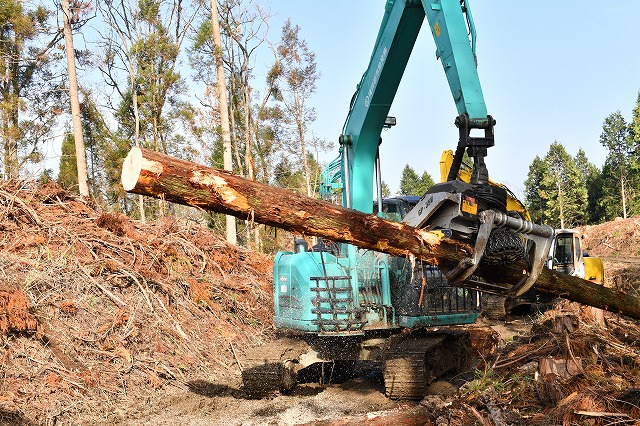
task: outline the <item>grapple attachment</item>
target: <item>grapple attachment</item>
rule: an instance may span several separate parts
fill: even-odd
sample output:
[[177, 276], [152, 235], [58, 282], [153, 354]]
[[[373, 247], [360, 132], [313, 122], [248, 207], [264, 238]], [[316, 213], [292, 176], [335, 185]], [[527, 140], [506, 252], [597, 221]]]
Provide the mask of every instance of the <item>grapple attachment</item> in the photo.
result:
[[[468, 286], [483, 291], [513, 298], [520, 296], [532, 287], [540, 274], [546, 261], [554, 234], [553, 227], [535, 224], [515, 214], [509, 214], [505, 211], [506, 195], [501, 187], [485, 186], [480, 189], [470, 184], [459, 181], [450, 181], [433, 187], [404, 218], [404, 222], [414, 227], [435, 230], [443, 230], [453, 238], [474, 242], [473, 256], [462, 259], [457, 266], [447, 273], [446, 277], [452, 285]], [[482, 260], [491, 264], [496, 264], [526, 259], [529, 263], [529, 270], [520, 281], [510, 286], [489, 283], [472, 277], [478, 266]]]

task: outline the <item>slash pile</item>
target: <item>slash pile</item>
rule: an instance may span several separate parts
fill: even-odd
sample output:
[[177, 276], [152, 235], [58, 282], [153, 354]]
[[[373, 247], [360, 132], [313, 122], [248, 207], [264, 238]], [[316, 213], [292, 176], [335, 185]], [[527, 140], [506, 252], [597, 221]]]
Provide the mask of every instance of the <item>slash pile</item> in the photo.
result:
[[461, 425], [572, 425], [577, 424], [600, 425], [632, 425], [640, 419], [640, 327], [632, 321], [610, 314], [605, 314], [605, 324], [595, 322], [588, 310], [575, 303], [561, 302], [554, 308], [536, 318], [530, 333], [518, 336], [498, 350], [492, 358], [484, 360], [475, 372], [475, 379], [462, 386], [459, 393], [447, 400], [437, 397], [428, 397], [421, 403], [428, 407], [434, 424]]
[[235, 351], [269, 338], [272, 332], [271, 258], [229, 244], [205, 228], [189, 220], [170, 217], [144, 224], [132, 221], [124, 214], [104, 212], [53, 184], [39, 186], [32, 183], [3, 181], [0, 185], [0, 401], [0, 423], [22, 424], [68, 422], [82, 412], [106, 413], [127, 402], [143, 399], [153, 391], [168, 386], [188, 388], [190, 381], [215, 376], [218, 382], [237, 373]]

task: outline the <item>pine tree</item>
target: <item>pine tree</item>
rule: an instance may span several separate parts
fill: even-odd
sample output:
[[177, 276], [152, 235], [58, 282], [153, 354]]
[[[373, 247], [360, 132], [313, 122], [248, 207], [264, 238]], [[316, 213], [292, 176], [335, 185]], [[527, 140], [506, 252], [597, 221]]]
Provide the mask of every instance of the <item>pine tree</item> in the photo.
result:
[[61, 156], [59, 166], [59, 173], [56, 181], [62, 188], [79, 194], [78, 187], [78, 180], [76, 156], [74, 134], [70, 132], [66, 132], [65, 136], [63, 139], [61, 149]]
[[435, 184], [433, 179], [429, 173], [425, 171], [424, 171], [420, 178], [420, 184], [419, 191], [418, 195], [422, 196], [425, 193]]
[[[101, 110], [96, 103], [93, 93], [82, 89], [82, 100], [80, 104], [81, 119], [84, 139], [87, 152], [87, 161], [90, 192], [95, 200], [110, 206], [110, 208], [119, 207], [124, 211], [128, 211], [120, 181], [121, 165], [122, 158], [126, 156], [130, 148], [130, 139], [112, 133]], [[64, 154], [61, 163], [65, 159]]]
[[[227, 96], [227, 90], [222, 53], [222, 46], [220, 30], [220, 20], [217, 5], [217, 0], [210, 0], [211, 26], [211, 31], [214, 47], [213, 57], [215, 57], [217, 81], [216, 84], [220, 118], [220, 127], [222, 139], [224, 169], [228, 171], [233, 171], [231, 136]], [[228, 243], [236, 245], [237, 241], [236, 218], [228, 214], [226, 217], [226, 239]]]
[[629, 126], [632, 140], [632, 145], [636, 151], [636, 153], [638, 156], [637, 149], [640, 148], [640, 90], [638, 93], [636, 105], [633, 110], [633, 117], [631, 122]]
[[587, 195], [586, 186], [573, 159], [559, 142], [553, 142], [545, 158], [548, 174], [543, 176], [542, 183], [547, 190], [547, 213], [548, 223], [553, 223], [561, 228], [578, 226], [586, 223], [586, 215]]
[[389, 187], [386, 183], [387, 182], [382, 181], [381, 186], [381, 190], [383, 198], [387, 198], [391, 196], [391, 191]]
[[528, 176], [525, 182], [525, 201], [530, 214], [533, 221], [537, 223], [542, 223], [545, 218], [546, 203], [545, 201], [546, 193], [542, 185], [543, 176], [547, 173], [546, 164], [539, 156], [536, 156], [529, 168]]
[[636, 215], [640, 214], [640, 91], [638, 94], [636, 105], [633, 110], [632, 119], [629, 125], [630, 129], [630, 144], [632, 151], [629, 161], [630, 162], [629, 185], [629, 209], [631, 214]]
[[587, 190], [580, 171], [575, 162], [560, 143], [554, 141], [543, 160], [537, 157], [530, 167], [528, 177], [525, 183], [525, 196], [533, 220], [547, 224], [557, 228], [571, 227], [585, 224], [587, 220]]
[[68, 66], [68, 72], [69, 94], [75, 142], [77, 178], [79, 192], [81, 196], [89, 197], [89, 192], [86, 155], [85, 146], [82, 129], [79, 93], [76, 71], [76, 61], [75, 50], [73, 44], [73, 38], [72, 25], [75, 15], [79, 14], [78, 7], [74, 7], [74, 15], [71, 14], [71, 9], [69, 0], [62, 0], [61, 2], [63, 13], [63, 22], [65, 41], [65, 48]]
[[[618, 200], [607, 210], [607, 215], [610, 219], [614, 215], [620, 215], [625, 219], [628, 214], [628, 202], [630, 198], [629, 189], [629, 180], [632, 167], [631, 158], [634, 150], [632, 145], [633, 137], [627, 124], [620, 111], [616, 111], [608, 116], [603, 123], [603, 130], [600, 136], [600, 142], [609, 152], [603, 169], [604, 179], [605, 195], [610, 201]], [[618, 188], [614, 193], [613, 187]]]
[[603, 215], [600, 208], [600, 199], [602, 195], [601, 182], [601, 171], [592, 163], [588, 159], [584, 150], [580, 148], [574, 159], [581, 176], [581, 178], [586, 187], [587, 193], [587, 216], [586, 218], [588, 223], [596, 223], [600, 222]]
[[29, 8], [32, 3], [18, 0], [2, 0], [0, 4], [0, 141], [3, 158], [4, 173], [6, 177], [17, 178], [24, 163], [37, 162], [41, 159], [40, 151], [44, 139], [51, 138], [51, 131], [56, 122], [56, 118], [62, 111], [62, 91], [59, 90], [60, 82], [52, 71], [57, 56], [54, 48], [62, 37], [62, 31], [56, 31], [47, 41], [48, 21], [53, 12], [42, 5]]
[[422, 196], [430, 188], [434, 185], [433, 179], [426, 170], [420, 177], [414, 169], [407, 164], [403, 170], [400, 184], [399, 195], [411, 195]]

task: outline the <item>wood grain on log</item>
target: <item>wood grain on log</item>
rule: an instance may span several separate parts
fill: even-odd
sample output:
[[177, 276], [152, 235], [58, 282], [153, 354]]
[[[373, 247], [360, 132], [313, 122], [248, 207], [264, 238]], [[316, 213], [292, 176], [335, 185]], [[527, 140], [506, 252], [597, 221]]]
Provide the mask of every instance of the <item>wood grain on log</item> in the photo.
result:
[[[439, 232], [416, 229], [401, 223], [388, 221], [371, 214], [366, 214], [254, 181], [247, 180], [228, 172], [196, 164], [142, 148], [134, 147], [125, 159], [121, 176], [124, 189], [129, 192], [150, 196], [215, 212], [222, 213], [295, 232], [322, 237], [333, 241], [346, 243], [394, 255], [412, 257], [437, 265], [446, 272], [456, 266], [460, 260], [472, 253], [473, 248], [470, 243], [446, 238]], [[535, 284], [535, 289], [588, 305], [640, 318], [640, 298], [614, 289], [608, 288], [580, 279], [545, 269]], [[511, 263], [498, 267], [481, 264], [475, 274], [491, 282], [512, 284], [517, 282], [526, 270], [525, 264]]]

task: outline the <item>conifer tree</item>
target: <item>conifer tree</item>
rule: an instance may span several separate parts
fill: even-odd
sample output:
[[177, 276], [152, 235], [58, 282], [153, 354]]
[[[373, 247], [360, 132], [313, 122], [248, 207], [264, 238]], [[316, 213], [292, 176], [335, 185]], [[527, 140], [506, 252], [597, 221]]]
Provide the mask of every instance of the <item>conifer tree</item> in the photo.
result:
[[600, 207], [600, 200], [602, 195], [601, 182], [601, 171], [592, 163], [588, 159], [584, 150], [580, 148], [574, 159], [581, 176], [581, 178], [586, 187], [587, 195], [587, 212], [586, 219], [587, 223], [597, 223], [601, 221], [602, 213]]
[[634, 139], [626, 122], [620, 111], [616, 111], [605, 118], [603, 125], [603, 130], [600, 136], [600, 142], [609, 152], [603, 169], [603, 173], [605, 196], [611, 206], [607, 210], [607, 215], [609, 219], [615, 216], [621, 216], [626, 219], [628, 212], [628, 203], [630, 198], [629, 187], [630, 174], [632, 170], [632, 155], [634, 151], [632, 143]]
[[409, 195], [422, 196], [430, 188], [434, 185], [433, 179], [425, 170], [421, 176], [418, 175], [414, 169], [407, 164], [403, 170], [400, 184], [399, 195]]
[[563, 145], [555, 141], [550, 147], [543, 160], [536, 158], [530, 167], [528, 178], [525, 184], [526, 201], [529, 207], [531, 216], [535, 221], [544, 223], [557, 228], [572, 227], [585, 224], [587, 220], [587, 190], [580, 171], [572, 157], [567, 152]]
[[528, 175], [525, 184], [525, 202], [532, 220], [537, 223], [542, 223], [545, 218], [544, 212], [546, 208], [545, 198], [546, 194], [543, 188], [542, 183], [543, 176], [547, 173], [546, 164], [539, 156], [536, 156], [529, 168]]
[[58, 176], [56, 180], [61, 187], [72, 192], [79, 193], [78, 188], [78, 180], [76, 156], [74, 134], [70, 132], [66, 132], [62, 142]]
[[30, 8], [31, 3], [18, 0], [2, 0], [0, 4], [0, 143], [3, 159], [4, 177], [15, 178], [19, 177], [21, 167], [28, 162], [36, 163], [42, 159], [40, 150], [44, 139], [49, 137], [58, 115], [62, 112], [62, 93], [59, 89], [60, 82], [52, 71], [57, 55], [54, 49], [62, 37], [62, 31], [57, 29], [52, 34], [48, 33], [50, 27], [48, 21], [52, 14], [51, 10], [41, 5]]

